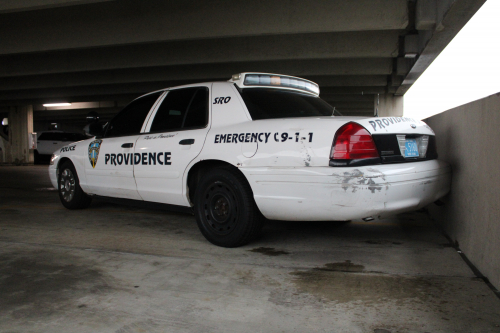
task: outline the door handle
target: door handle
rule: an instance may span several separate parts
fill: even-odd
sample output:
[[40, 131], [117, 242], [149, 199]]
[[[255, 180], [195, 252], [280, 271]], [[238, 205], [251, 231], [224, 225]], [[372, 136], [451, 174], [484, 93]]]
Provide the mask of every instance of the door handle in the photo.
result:
[[182, 145], [190, 145], [194, 144], [195, 140], [196, 139], [184, 139], [180, 141], [179, 144]]
[[120, 146], [123, 148], [131, 148], [133, 147], [133, 143], [125, 143]]

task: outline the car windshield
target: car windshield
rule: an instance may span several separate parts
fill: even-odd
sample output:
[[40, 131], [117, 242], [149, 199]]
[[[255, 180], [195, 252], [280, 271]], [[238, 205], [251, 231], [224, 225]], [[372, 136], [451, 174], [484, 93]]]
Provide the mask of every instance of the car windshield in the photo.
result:
[[318, 97], [311, 96], [311, 95], [293, 91], [278, 89], [254, 88], [243, 88], [240, 92], [253, 120], [279, 118], [305, 117], [332, 116], [333, 112], [333, 107], [323, 100]]

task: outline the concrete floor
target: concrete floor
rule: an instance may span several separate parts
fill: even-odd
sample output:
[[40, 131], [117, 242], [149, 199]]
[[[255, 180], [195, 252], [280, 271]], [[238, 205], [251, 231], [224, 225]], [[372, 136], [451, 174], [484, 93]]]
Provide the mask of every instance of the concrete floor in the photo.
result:
[[0, 332], [271, 332], [500, 332], [500, 301], [482, 280], [478, 279], [423, 213], [406, 214], [374, 223], [355, 221], [346, 224], [271, 222], [264, 228], [262, 237], [248, 246], [235, 249], [218, 248], [208, 243], [199, 232], [193, 216], [154, 210], [146, 210], [95, 201], [88, 210], [72, 211], [64, 209], [49, 182], [46, 166], [22, 167], [2, 166], [0, 172]]

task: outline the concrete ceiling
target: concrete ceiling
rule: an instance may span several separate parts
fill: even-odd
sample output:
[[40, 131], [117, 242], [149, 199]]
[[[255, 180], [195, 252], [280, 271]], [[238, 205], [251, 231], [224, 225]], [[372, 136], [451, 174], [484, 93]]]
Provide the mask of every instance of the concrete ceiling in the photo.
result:
[[346, 114], [372, 115], [376, 94], [403, 95], [486, 0], [316, 0], [312, 1], [292, 0], [259, 1], [221, 0], [206, 1], [198, 0], [173, 1], [169, 0], [93, 0], [7, 0], [0, 3], [0, 105], [38, 104], [59, 101], [79, 102], [94, 101], [113, 101], [119, 106], [145, 92], [179, 84], [228, 79], [236, 72], [255, 71], [288, 74], [308, 78], [320, 84], [321, 96]]

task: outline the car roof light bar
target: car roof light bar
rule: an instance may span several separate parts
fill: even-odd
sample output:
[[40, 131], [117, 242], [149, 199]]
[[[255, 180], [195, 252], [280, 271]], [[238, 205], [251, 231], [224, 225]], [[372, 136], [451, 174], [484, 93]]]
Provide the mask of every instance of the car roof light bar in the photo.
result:
[[314, 82], [301, 78], [277, 74], [263, 73], [241, 73], [237, 74], [234, 74], [229, 81], [235, 83], [239, 88], [256, 87], [268, 87], [288, 89], [298, 90], [318, 96], [320, 91], [318, 84]]

